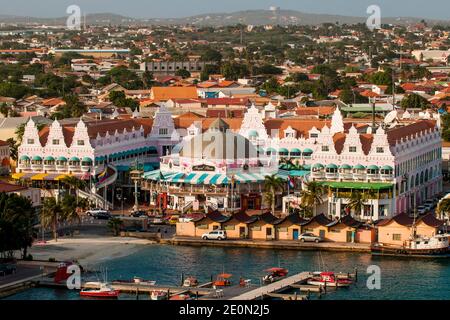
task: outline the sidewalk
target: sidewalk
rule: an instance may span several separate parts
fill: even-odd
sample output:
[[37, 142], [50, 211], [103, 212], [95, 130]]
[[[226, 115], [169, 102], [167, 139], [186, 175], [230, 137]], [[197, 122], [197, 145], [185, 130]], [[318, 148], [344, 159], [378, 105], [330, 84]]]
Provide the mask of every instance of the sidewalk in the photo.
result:
[[339, 243], [333, 242], [311, 243], [303, 243], [299, 241], [281, 240], [274, 240], [270, 241], [260, 240], [253, 240], [231, 239], [222, 241], [212, 240], [203, 240], [199, 238], [189, 237], [175, 237], [171, 239], [162, 239], [161, 243], [176, 245], [208, 246], [229, 247], [250, 247], [254, 248], [277, 249], [299, 250], [322, 251], [358, 252], [370, 253], [370, 244], [354, 243]]

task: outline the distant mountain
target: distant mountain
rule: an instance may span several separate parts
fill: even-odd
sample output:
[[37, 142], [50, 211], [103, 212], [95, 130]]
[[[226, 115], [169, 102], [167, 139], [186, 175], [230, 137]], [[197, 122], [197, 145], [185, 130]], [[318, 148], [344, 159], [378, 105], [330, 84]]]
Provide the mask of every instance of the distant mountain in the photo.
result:
[[[181, 18], [154, 18], [142, 19], [132, 18], [116, 14], [106, 13], [90, 14], [86, 16], [86, 24], [91, 25], [124, 25], [128, 24], [135, 25], [182, 25], [191, 24], [201, 26], [217, 26], [234, 25], [240, 23], [251, 25], [265, 25], [269, 24], [274, 25], [316, 25], [324, 23], [334, 23], [347, 24], [364, 23], [368, 17], [357, 17], [337, 15], [307, 13], [291, 10], [281, 10], [277, 11], [263, 10], [248, 10], [229, 13], [221, 13], [205, 14]], [[0, 23], [64, 25], [68, 17], [52, 18], [42, 18], [0, 15]], [[395, 24], [412, 24], [420, 22], [422, 18], [405, 17], [382, 18], [382, 23]], [[425, 19], [430, 25], [441, 24], [450, 25], [450, 20], [437, 20]]]

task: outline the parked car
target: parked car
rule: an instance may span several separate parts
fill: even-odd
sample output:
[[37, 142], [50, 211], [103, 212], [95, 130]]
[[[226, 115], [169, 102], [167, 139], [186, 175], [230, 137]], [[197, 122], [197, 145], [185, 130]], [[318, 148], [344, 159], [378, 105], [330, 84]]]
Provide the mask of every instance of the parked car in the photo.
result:
[[4, 276], [16, 273], [16, 265], [12, 264], [0, 264], [0, 276]]
[[111, 213], [105, 210], [99, 209], [91, 209], [93, 210], [88, 210], [86, 213], [87, 215], [97, 219], [107, 220], [111, 218]]
[[132, 217], [136, 217], [137, 218], [142, 217], [146, 216], [144, 217], [148, 216], [146, 211], [142, 210], [137, 210], [139, 211], [133, 211], [131, 214]]
[[202, 237], [203, 240], [226, 240], [227, 238], [227, 236], [226, 231], [222, 230], [215, 230], [208, 233], [203, 234]]
[[323, 239], [322, 238], [311, 233], [304, 233], [299, 236], [299, 240], [302, 242], [314, 242], [318, 243], [323, 241]]
[[424, 214], [428, 211], [430, 210], [425, 206], [423, 205], [419, 206], [416, 209], [418, 214]]

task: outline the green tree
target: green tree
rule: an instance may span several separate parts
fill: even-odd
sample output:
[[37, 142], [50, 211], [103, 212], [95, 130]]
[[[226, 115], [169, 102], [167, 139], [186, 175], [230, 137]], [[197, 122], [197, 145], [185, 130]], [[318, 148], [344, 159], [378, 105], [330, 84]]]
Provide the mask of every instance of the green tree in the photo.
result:
[[306, 187], [301, 193], [301, 201], [304, 206], [311, 209], [312, 212], [315, 217], [316, 214], [317, 206], [323, 203], [325, 194], [326, 194], [325, 189], [320, 183], [314, 181], [310, 181], [312, 182], [306, 183]]
[[275, 212], [276, 194], [277, 192], [281, 192], [285, 189], [284, 188], [285, 181], [279, 177], [278, 178], [276, 175], [266, 176], [265, 179], [264, 184], [264, 188], [266, 193], [270, 194], [270, 196], [266, 196], [266, 199], [271, 199], [270, 204], [273, 215]]
[[425, 98], [417, 94], [414, 93], [410, 94], [403, 99], [400, 106], [404, 109], [411, 108], [419, 108], [423, 110], [428, 108], [430, 105], [429, 101]]
[[0, 106], [0, 112], [5, 118], [8, 117], [9, 113], [9, 109], [10, 109], [7, 105], [6, 103], [2, 103]]
[[10, 82], [3, 82], [5, 83], [0, 83], [0, 96], [11, 97], [16, 99], [20, 99], [24, 97], [29, 91], [28, 87], [18, 84]]
[[110, 219], [109, 218], [107, 225], [109, 229], [113, 232], [114, 236], [118, 236], [120, 232], [120, 230], [123, 224], [123, 220], [119, 219], [121, 218], [114, 217]]
[[22, 257], [27, 257], [27, 250], [32, 244], [34, 233], [33, 226], [35, 211], [30, 200], [27, 198], [14, 194], [0, 193], [0, 257], [13, 257], [13, 250], [22, 250]]
[[189, 78], [191, 77], [191, 73], [188, 70], [184, 69], [180, 69], [176, 71], [175, 75], [178, 76], [182, 77], [184, 79]]
[[43, 206], [41, 212], [41, 225], [46, 228], [51, 226], [53, 233], [53, 237], [56, 242], [58, 238], [57, 225], [61, 221], [64, 214], [63, 208], [60, 203], [57, 203], [55, 198], [46, 198], [43, 203]]

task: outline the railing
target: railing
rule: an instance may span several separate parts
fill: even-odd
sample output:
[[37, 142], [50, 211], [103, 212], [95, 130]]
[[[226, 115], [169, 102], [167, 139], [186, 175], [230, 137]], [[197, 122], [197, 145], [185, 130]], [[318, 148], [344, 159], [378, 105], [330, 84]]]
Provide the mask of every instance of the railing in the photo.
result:
[[191, 201], [187, 203], [181, 208], [181, 212], [183, 213], [192, 207], [193, 207], [193, 202]]
[[102, 197], [96, 193], [92, 193], [86, 192], [82, 190], [77, 190], [78, 196], [81, 198], [89, 199], [90, 201], [94, 202], [97, 207], [99, 207], [99, 206], [103, 208], [105, 207], [105, 204], [108, 210], [112, 210], [113, 208], [113, 204], [106, 200]]

